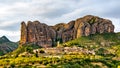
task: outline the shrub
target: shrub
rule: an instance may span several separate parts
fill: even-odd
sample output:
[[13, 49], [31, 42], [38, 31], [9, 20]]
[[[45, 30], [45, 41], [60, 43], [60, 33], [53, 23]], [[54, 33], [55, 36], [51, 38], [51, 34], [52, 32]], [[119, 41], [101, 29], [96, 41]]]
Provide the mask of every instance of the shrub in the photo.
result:
[[40, 50], [40, 53], [45, 53], [45, 51], [44, 50]]
[[13, 62], [10, 66], [11, 68], [15, 68], [15, 64]]

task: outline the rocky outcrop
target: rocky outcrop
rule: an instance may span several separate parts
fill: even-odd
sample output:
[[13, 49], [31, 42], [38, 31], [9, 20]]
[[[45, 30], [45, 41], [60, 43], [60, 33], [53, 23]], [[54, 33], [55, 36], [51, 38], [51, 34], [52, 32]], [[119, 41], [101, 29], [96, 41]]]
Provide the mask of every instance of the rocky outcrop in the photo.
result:
[[71, 21], [67, 24], [63, 23], [58, 24], [54, 26], [53, 27], [53, 28], [56, 32], [57, 35], [56, 36], [57, 41], [64, 42], [74, 39], [73, 38], [74, 33], [73, 35], [74, 31], [74, 27], [75, 21]]
[[114, 32], [114, 26], [110, 20], [105, 19], [97, 17], [97, 16], [88, 15], [82, 18], [77, 19], [75, 22], [75, 24], [74, 29], [75, 27], [74, 32], [75, 36], [74, 34], [75, 37], [73, 38], [78, 38], [82, 36], [87, 36], [91, 34], [100, 33], [100, 34], [103, 33], [107, 33]]
[[74, 32], [74, 27], [75, 21], [70, 21], [67, 25], [67, 26], [66, 30], [62, 33], [62, 41], [65, 42], [71, 40], [73, 40]]
[[[51, 47], [54, 43], [56, 38], [56, 34], [54, 30], [50, 27], [45, 24], [41, 23], [37, 21], [31, 22], [32, 21], [28, 21], [26, 28], [21, 28], [21, 39], [20, 43], [23, 44], [25, 44], [24, 41], [27, 43], [31, 43], [36, 44], [43, 47]], [[22, 22], [22, 27], [25, 27], [25, 24], [24, 26]]]
[[50, 47], [56, 44], [56, 42], [64, 42], [75, 39], [76, 38], [78, 38], [82, 36], [89, 36], [90, 34], [101, 33], [99, 34], [104, 33], [109, 33], [114, 32], [114, 26], [110, 20], [105, 19], [97, 17], [97, 16], [88, 15], [82, 18], [80, 18], [74, 21], [70, 21], [68, 24], [62, 23], [58, 24], [54, 26], [49, 26], [43, 23], [37, 22], [39, 21], [33, 21], [35, 22], [28, 21], [27, 26], [23, 21], [21, 24], [21, 37], [20, 44], [31, 43], [33, 43], [43, 47]]
[[23, 23], [22, 21], [21, 26], [21, 35], [20, 44], [25, 44], [27, 41], [27, 27], [24, 21]]

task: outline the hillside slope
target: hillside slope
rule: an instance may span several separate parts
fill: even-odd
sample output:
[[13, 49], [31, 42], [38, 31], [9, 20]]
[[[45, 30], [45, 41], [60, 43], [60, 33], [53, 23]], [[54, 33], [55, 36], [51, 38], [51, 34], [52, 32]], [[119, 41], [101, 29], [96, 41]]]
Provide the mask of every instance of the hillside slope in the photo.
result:
[[83, 36], [77, 39], [69, 41], [65, 43], [63, 43], [63, 46], [74, 46], [75, 45], [76, 46], [88, 48], [88, 47], [92, 47], [93, 45], [93, 47], [97, 46], [106, 47], [115, 45], [119, 45], [120, 43], [120, 33], [104, 33], [102, 34], [96, 34], [87, 36]]
[[7, 37], [3, 36], [1, 37], [0, 38], [0, 55], [3, 55], [14, 50], [18, 47], [18, 44], [14, 42], [11, 42]]
[[36, 45], [27, 44], [23, 46], [20, 47], [11, 53], [8, 54], [0, 58], [0, 62], [3, 62], [4, 60], [4, 63], [1, 63], [0, 66], [6, 65], [6, 67], [29, 67], [27, 68], [36, 67], [42, 67], [59, 68], [57, 67], [64, 68], [98, 68], [118, 68], [116, 67], [120, 66], [120, 33], [105, 33], [103, 34], [96, 34], [88, 36], [83, 36], [77, 39], [69, 41], [65, 43], [59, 44], [59, 46], [50, 48], [41, 48], [34, 46]]

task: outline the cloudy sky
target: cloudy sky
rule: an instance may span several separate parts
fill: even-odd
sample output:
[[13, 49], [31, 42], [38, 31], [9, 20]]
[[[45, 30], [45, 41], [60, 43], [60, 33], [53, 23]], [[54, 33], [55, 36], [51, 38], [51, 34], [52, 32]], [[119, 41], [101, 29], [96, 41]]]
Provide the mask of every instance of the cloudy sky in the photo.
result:
[[118, 32], [120, 31], [120, 0], [0, 0], [0, 36], [6, 35], [11, 41], [18, 41], [20, 37], [20, 25], [21, 21], [25, 21], [26, 22], [30, 20], [32, 21], [37, 20], [38, 20], [43, 23], [45, 23], [49, 25], [55, 25], [57, 23], [64, 22], [66, 23], [70, 21], [71, 20], [75, 20], [77, 18], [82, 17], [86, 15], [93, 15], [98, 16], [112, 20], [112, 21], [115, 26], [115, 31]]

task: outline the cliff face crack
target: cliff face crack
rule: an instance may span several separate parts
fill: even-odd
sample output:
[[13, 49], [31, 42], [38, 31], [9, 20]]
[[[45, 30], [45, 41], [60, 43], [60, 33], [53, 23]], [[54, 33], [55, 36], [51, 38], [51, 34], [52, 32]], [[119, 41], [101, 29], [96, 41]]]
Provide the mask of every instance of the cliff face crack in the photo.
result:
[[90, 34], [101, 33], [99, 34], [104, 33], [109, 33], [114, 32], [114, 26], [110, 20], [101, 18], [96, 16], [88, 15], [86, 16], [85, 16], [82, 18], [80, 18], [74, 21], [70, 21], [68, 24], [62, 23], [58, 24], [54, 26], [49, 26], [43, 23], [41, 23], [38, 21], [33, 21], [35, 22], [28, 21], [27, 26], [24, 21], [23, 23], [22, 21], [21, 26], [21, 37], [20, 44], [22, 45], [27, 43], [31, 43], [36, 44], [43, 47], [50, 47], [55, 45], [57, 41], [62, 42], [66, 42], [72, 40], [76, 38], [78, 38], [82, 36], [89, 36]]

